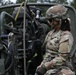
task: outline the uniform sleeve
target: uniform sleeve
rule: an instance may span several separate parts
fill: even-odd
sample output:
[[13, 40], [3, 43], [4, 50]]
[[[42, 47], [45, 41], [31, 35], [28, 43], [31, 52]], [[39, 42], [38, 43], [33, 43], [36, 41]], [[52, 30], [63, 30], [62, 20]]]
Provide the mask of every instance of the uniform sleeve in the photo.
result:
[[63, 56], [63, 57], [67, 57], [67, 55], [71, 50], [73, 43], [73, 38], [72, 34], [68, 32], [64, 32], [61, 37], [59, 47], [59, 54]]
[[59, 47], [59, 52], [58, 57], [56, 57], [52, 60], [55, 66], [56, 65], [61, 65], [66, 61], [68, 56], [67, 56], [71, 49], [73, 44], [73, 38], [71, 34], [69, 33], [64, 33], [61, 37]]

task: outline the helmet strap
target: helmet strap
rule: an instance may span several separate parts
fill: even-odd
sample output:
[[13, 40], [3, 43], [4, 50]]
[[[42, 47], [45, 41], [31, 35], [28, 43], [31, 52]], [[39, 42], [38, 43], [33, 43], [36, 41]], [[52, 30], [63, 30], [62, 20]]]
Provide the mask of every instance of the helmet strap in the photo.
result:
[[60, 19], [58, 23], [58, 25], [57, 23], [54, 27], [59, 25], [61, 27], [62, 20]]
[[62, 22], [61, 18], [59, 24], [60, 26], [61, 27]]

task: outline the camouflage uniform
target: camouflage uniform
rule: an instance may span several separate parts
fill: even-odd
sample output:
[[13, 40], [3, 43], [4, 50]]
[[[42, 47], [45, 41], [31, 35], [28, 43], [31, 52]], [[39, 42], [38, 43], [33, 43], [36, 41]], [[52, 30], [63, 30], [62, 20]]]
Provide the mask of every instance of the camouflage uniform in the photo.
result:
[[[67, 59], [68, 61], [68, 56], [67, 56], [71, 49], [73, 44], [73, 38], [72, 34], [68, 31], [61, 31], [61, 30], [57, 32], [53, 32], [55, 31], [53, 30], [51, 31], [47, 34], [47, 35], [45, 39], [44, 44], [46, 44], [46, 53], [44, 59], [41, 64], [45, 64], [46, 62], [50, 62], [51, 60], [55, 62], [53, 69], [53, 70], [48, 70], [46, 74], [52, 73], [54, 70], [58, 69], [58, 67], [62, 66], [63, 64], [66, 65], [65, 63]], [[69, 72], [73, 73], [68, 67], [64, 67], [61, 71], [62, 73], [65, 69], [69, 70]], [[61, 54], [61, 57], [58, 56]], [[49, 68], [51, 69], [51, 67]]]
[[[68, 30], [63, 30], [55, 31], [54, 27], [57, 25], [53, 25], [53, 30], [50, 31], [47, 35], [44, 42], [43, 46], [46, 46], [46, 52], [44, 58], [43, 62], [42, 60], [40, 67], [41, 65], [41, 69], [39, 72], [39, 73], [43, 71], [41, 71], [42, 70], [42, 66], [44, 65], [45, 69], [44, 67], [45, 73], [44, 71], [45, 75], [51, 75], [51, 73], [59, 73], [55, 75], [74, 75], [74, 73], [71, 69], [72, 67], [70, 63], [68, 57], [68, 55], [72, 47], [73, 43], [73, 37], [70, 31]], [[57, 6], [50, 7], [46, 12], [46, 17], [50, 23], [50, 25], [53, 21], [51, 23], [50, 19], [54, 19], [59, 22], [59, 25], [61, 25], [62, 20], [68, 19], [68, 15], [67, 10], [69, 10], [62, 5], [55, 5]], [[70, 64], [68, 67], [67, 63], [69, 63]], [[49, 63], [54, 63], [52, 65]]]

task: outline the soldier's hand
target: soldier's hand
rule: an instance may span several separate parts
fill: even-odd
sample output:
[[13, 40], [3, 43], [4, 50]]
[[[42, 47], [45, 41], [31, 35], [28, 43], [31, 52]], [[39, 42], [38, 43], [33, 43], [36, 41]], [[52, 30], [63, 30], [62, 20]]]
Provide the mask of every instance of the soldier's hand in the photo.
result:
[[49, 70], [53, 65], [54, 64], [53, 61], [49, 61], [51, 62], [47, 62], [44, 64], [47, 70]]
[[37, 68], [37, 69], [41, 67], [41, 66], [40, 64]]

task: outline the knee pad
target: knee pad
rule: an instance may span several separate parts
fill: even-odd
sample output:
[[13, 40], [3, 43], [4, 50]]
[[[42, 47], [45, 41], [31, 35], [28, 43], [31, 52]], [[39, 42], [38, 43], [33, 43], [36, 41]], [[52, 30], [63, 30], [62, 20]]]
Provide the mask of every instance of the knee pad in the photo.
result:
[[45, 74], [47, 70], [45, 66], [46, 65], [42, 65], [41, 67], [36, 70], [37, 75], [44, 75]]

